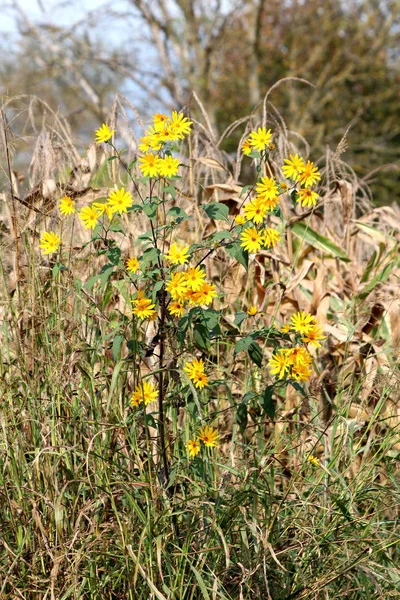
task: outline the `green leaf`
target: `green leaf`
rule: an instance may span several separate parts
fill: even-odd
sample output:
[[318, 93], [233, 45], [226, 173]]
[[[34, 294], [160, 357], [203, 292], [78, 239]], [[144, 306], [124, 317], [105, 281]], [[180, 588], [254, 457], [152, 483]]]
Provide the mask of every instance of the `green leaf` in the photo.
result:
[[169, 185], [164, 187], [162, 190], [163, 193], [169, 193], [173, 199], [175, 198], [176, 194], [176, 188], [172, 185], [171, 184]]
[[119, 334], [114, 337], [112, 347], [112, 352], [113, 360], [117, 362], [120, 358], [121, 354], [121, 350], [122, 344], [124, 340], [124, 336]]
[[141, 261], [141, 266], [142, 270], [149, 265], [152, 265], [157, 264], [159, 255], [160, 253], [159, 249], [152, 247], [151, 248], [147, 248], [143, 253], [143, 255]]
[[114, 265], [112, 265], [108, 264], [104, 265], [100, 272], [99, 277], [101, 284], [105, 287], [114, 269]]
[[192, 318], [190, 313], [187, 313], [178, 321], [177, 339], [180, 344], [184, 342], [186, 335], [188, 329], [191, 322], [191, 318]]
[[130, 172], [135, 164], [136, 164], [137, 160], [137, 158], [133, 159], [129, 164], [128, 163], [127, 170]]
[[201, 321], [209, 330], [213, 330], [219, 323], [220, 316], [220, 312], [213, 309], [200, 309], [201, 313], [200, 314]]
[[235, 354], [236, 354], [242, 351], [248, 350], [248, 349], [253, 342], [254, 340], [253, 336], [251, 334], [237, 341], [235, 345], [235, 351], [234, 349]]
[[248, 349], [248, 353], [252, 361], [259, 367], [261, 367], [263, 357], [261, 349], [259, 345], [256, 341], [253, 341], [250, 345]]
[[124, 231], [119, 223], [114, 223], [110, 226], [109, 230], [115, 232], [119, 232], [123, 233]]
[[346, 262], [350, 262], [350, 259], [344, 251], [327, 238], [323, 236], [304, 223], [300, 222], [292, 224], [291, 228], [292, 232], [298, 237], [317, 249], [328, 255], [338, 258]]
[[152, 288], [152, 297], [153, 303], [155, 303], [157, 298], [157, 292], [161, 290], [162, 289], [164, 285], [164, 281], [161, 280], [156, 282], [155, 283]]
[[233, 234], [229, 231], [220, 231], [213, 233], [208, 239], [208, 241], [216, 241], [226, 239], [233, 239]]
[[175, 206], [175, 207], [170, 208], [167, 213], [167, 216], [170, 216], [174, 218], [174, 219], [179, 218], [184, 219], [188, 219], [189, 217], [185, 211], [185, 210], [179, 207]]
[[239, 426], [239, 430], [243, 436], [243, 434], [247, 426], [248, 420], [248, 411], [246, 403], [242, 402], [237, 406], [236, 413], [236, 422]]
[[243, 312], [239, 312], [235, 314], [234, 323], [237, 327], [241, 327], [240, 326], [244, 320], [248, 317], [247, 313]]
[[206, 326], [201, 323], [196, 323], [193, 329], [193, 333], [194, 339], [197, 345], [201, 350], [208, 351], [210, 347], [209, 338], [209, 332]]
[[290, 380], [290, 384], [299, 392], [300, 392], [303, 397], [308, 398], [308, 396], [304, 388], [298, 382], [294, 380]]
[[253, 151], [251, 152], [247, 155], [246, 156], [253, 158], [260, 158], [261, 155], [260, 152], [256, 151]]
[[357, 296], [360, 299], [365, 299], [373, 290], [378, 284], [386, 281], [389, 277], [394, 267], [396, 267], [397, 261], [393, 260], [383, 268], [384, 269], [371, 279], [371, 280], [363, 289]]
[[266, 415], [272, 420], [274, 419], [276, 410], [276, 405], [273, 399], [274, 385], [269, 385], [265, 390], [262, 397], [262, 407]]
[[143, 209], [146, 215], [150, 218], [155, 218], [155, 217], [157, 213], [157, 204], [153, 203], [150, 202], [143, 205]]
[[66, 267], [60, 263], [55, 263], [52, 269], [52, 275], [54, 279], [60, 271], [66, 271], [68, 270], [67, 267]]
[[118, 265], [121, 255], [121, 249], [115, 246], [113, 247], [108, 249], [106, 254], [108, 258], [113, 265]]
[[230, 256], [238, 261], [247, 271], [248, 269], [248, 252], [243, 249], [240, 245], [239, 241], [229, 244], [225, 246], [226, 250]]
[[213, 203], [207, 204], [202, 207], [206, 213], [211, 219], [216, 220], [223, 220], [228, 221], [229, 211], [229, 207], [221, 203], [215, 202]]

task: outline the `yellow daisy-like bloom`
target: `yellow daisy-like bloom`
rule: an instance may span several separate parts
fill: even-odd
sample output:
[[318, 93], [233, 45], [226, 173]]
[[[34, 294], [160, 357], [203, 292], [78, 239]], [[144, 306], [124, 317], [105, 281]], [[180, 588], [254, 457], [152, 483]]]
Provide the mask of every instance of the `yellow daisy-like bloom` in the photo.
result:
[[117, 212], [120, 214], [127, 213], [127, 208], [131, 207], [133, 203], [133, 199], [131, 194], [129, 191], [125, 191], [124, 186], [120, 189], [116, 189], [109, 193], [108, 202], [111, 209], [113, 213]]
[[138, 147], [141, 152], [145, 153], [149, 153], [152, 148], [151, 141], [152, 143], [152, 137], [150, 136], [144, 136], [140, 138], [140, 139]]
[[136, 257], [132, 257], [126, 260], [126, 268], [128, 272], [134, 273], [138, 270], [140, 265], [139, 261]]
[[308, 455], [306, 458], [306, 460], [315, 466], [318, 467], [320, 463], [319, 464], [319, 460], [316, 457], [312, 455]]
[[279, 375], [279, 379], [282, 379], [289, 371], [290, 364], [286, 354], [285, 350], [281, 349], [271, 357], [268, 362], [269, 366], [271, 370], [271, 374], [275, 375]]
[[195, 292], [200, 291], [203, 285], [206, 274], [204, 270], [199, 266], [195, 267], [189, 267], [187, 271], [184, 274], [186, 283], [188, 288]]
[[107, 142], [111, 139], [112, 136], [115, 132], [115, 130], [110, 130], [110, 128], [105, 124], [103, 124], [100, 128], [96, 130], [95, 135], [96, 143], [100, 143]]
[[171, 301], [168, 307], [169, 313], [175, 316], [177, 316], [182, 317], [185, 312], [185, 308], [184, 301], [182, 300]]
[[251, 144], [253, 148], [260, 152], [266, 148], [269, 144], [272, 138], [272, 134], [270, 129], [267, 131], [265, 127], [261, 128], [258, 128], [257, 131], [252, 131], [249, 137]]
[[258, 310], [258, 308], [256, 306], [252, 305], [248, 308], [247, 313], [250, 316], [255, 316], [257, 314]]
[[319, 195], [308, 188], [300, 188], [301, 189], [297, 190], [298, 193], [297, 202], [301, 202], [301, 203], [303, 207], [307, 206], [308, 207], [315, 206], [319, 197]]
[[61, 214], [63, 215], [67, 215], [75, 213], [75, 202], [68, 196], [66, 196], [60, 199], [59, 208]]
[[61, 239], [58, 235], [51, 231], [49, 232], [43, 232], [41, 237], [39, 246], [42, 250], [45, 255], [56, 252], [61, 244]]
[[158, 392], [154, 385], [150, 382], [144, 381], [142, 383], [138, 384], [133, 393], [131, 399], [131, 405], [134, 407], [139, 406], [142, 402], [146, 405], [156, 400], [158, 396]]
[[243, 154], [248, 155], [252, 152], [253, 148], [252, 149], [252, 144], [250, 139], [246, 139], [243, 143], [242, 146], [242, 150]]
[[194, 385], [200, 389], [208, 385], [208, 378], [204, 371], [204, 363], [202, 359], [193, 359], [193, 361], [189, 361], [185, 363], [184, 370], [189, 378], [194, 384]]
[[178, 300], [182, 299], [185, 295], [187, 288], [186, 273], [179, 272], [172, 274], [171, 279], [166, 282], [166, 286], [165, 288], [167, 292], [169, 292], [173, 300]]
[[279, 187], [280, 185], [280, 189], [282, 192], [286, 192], [289, 188], [288, 184], [284, 182], [280, 182]]
[[189, 134], [191, 129], [192, 122], [186, 117], [182, 114], [176, 111], [172, 111], [171, 128], [179, 137], [183, 138], [183, 136]]
[[307, 188], [313, 185], [318, 181], [321, 180], [321, 177], [317, 167], [314, 167], [314, 163], [309, 160], [305, 166], [304, 166], [298, 179], [302, 185]]
[[321, 347], [319, 340], [322, 340], [326, 338], [323, 334], [321, 327], [317, 325], [313, 325], [306, 333], [304, 338], [301, 338], [303, 342], [309, 344], [310, 346]]
[[166, 178], [170, 178], [175, 176], [178, 172], [179, 168], [179, 159], [176, 159], [169, 155], [162, 159], [159, 159], [158, 166], [158, 170], [161, 176]]
[[271, 247], [275, 247], [276, 245], [280, 240], [281, 239], [280, 234], [277, 230], [270, 228], [268, 228], [263, 231], [264, 237], [264, 245], [269, 248]]
[[240, 238], [241, 242], [241, 246], [246, 250], [251, 253], [256, 253], [260, 249], [264, 242], [264, 235], [262, 231], [258, 231], [254, 228], [248, 228], [242, 232]]
[[303, 347], [295, 347], [293, 348], [285, 349], [284, 351], [286, 354], [288, 360], [291, 365], [296, 367], [301, 366], [308, 366], [312, 363], [312, 358], [308, 350]]
[[297, 181], [305, 166], [304, 160], [296, 153], [295, 155], [290, 154], [288, 159], [283, 159], [286, 165], [282, 166], [282, 172], [284, 173], [285, 177], [290, 178]]
[[293, 366], [291, 376], [294, 379], [298, 381], [307, 381], [310, 377], [312, 374], [312, 368], [306, 365], [296, 365], [298, 366]]
[[257, 196], [256, 199], [260, 204], [266, 211], [273, 211], [278, 204], [279, 201], [279, 197], [277, 196], [273, 198], [266, 198], [263, 196]]
[[244, 212], [247, 220], [251, 220], [255, 223], [258, 224], [262, 223], [266, 215], [268, 210], [259, 198], [257, 198], [244, 205]]
[[238, 225], [243, 225], [247, 220], [245, 216], [240, 214], [236, 216], [235, 217], [235, 223]]
[[155, 129], [158, 131], [164, 131], [165, 127], [170, 121], [170, 117], [164, 114], [160, 113], [156, 113], [153, 117], [153, 121]]
[[154, 127], [150, 126], [148, 131], [145, 132], [146, 137], [148, 137], [150, 145], [152, 150], [157, 151], [161, 149], [163, 145], [164, 141], [164, 132], [158, 130]]
[[207, 447], [217, 447], [218, 443], [219, 435], [217, 430], [212, 427], [208, 426], [204, 426], [199, 430], [198, 439], [202, 441]]
[[286, 324], [287, 325], [282, 326], [280, 330], [283, 333], [289, 333], [290, 331], [290, 325]]
[[200, 447], [200, 442], [197, 440], [188, 440], [188, 442], [185, 446], [188, 453], [190, 457], [195, 457], [200, 451], [201, 445]]
[[81, 221], [86, 229], [93, 229], [97, 225], [99, 214], [97, 210], [91, 206], [87, 206], [82, 208], [78, 214]]
[[170, 246], [169, 253], [164, 256], [170, 264], [175, 265], [180, 264], [182, 265], [188, 262], [190, 255], [188, 252], [190, 246], [184, 246], [181, 244], [174, 243]]
[[110, 220], [112, 219], [113, 215], [113, 211], [109, 203], [97, 202], [93, 202], [92, 206], [97, 212], [99, 217], [105, 213]]
[[143, 175], [151, 177], [156, 177], [159, 175], [158, 166], [160, 160], [158, 156], [152, 153], [148, 153], [138, 159], [142, 164], [139, 165], [139, 168], [143, 174]]
[[308, 333], [311, 328], [316, 324], [314, 316], [304, 311], [299, 311], [291, 316], [290, 321], [290, 326], [292, 330], [303, 335]]
[[211, 304], [213, 299], [213, 298], [217, 296], [215, 286], [204, 281], [200, 290], [195, 292], [192, 290], [188, 290], [185, 297], [189, 300], [190, 304], [194, 304], [199, 306]]
[[152, 300], [145, 297], [144, 296], [131, 301], [133, 302], [134, 306], [132, 313], [142, 320], [152, 318], [156, 316], [155, 305]]
[[277, 197], [279, 192], [277, 184], [274, 178], [266, 177], [262, 177], [260, 182], [257, 183], [256, 188], [256, 193], [260, 196], [266, 200], [275, 200]]

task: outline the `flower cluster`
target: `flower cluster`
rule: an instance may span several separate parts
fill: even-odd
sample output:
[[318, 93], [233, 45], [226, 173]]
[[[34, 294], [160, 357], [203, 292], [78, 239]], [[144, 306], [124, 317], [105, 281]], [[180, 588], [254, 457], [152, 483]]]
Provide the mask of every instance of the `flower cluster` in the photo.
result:
[[139, 406], [142, 402], [146, 405], [156, 400], [158, 396], [158, 392], [154, 385], [150, 382], [144, 381], [137, 385], [131, 396], [131, 405], [134, 407]]
[[167, 145], [170, 142], [178, 141], [182, 139], [190, 133], [192, 122], [182, 114], [176, 111], [172, 111], [171, 117], [159, 113], [153, 116], [153, 125], [146, 131], [144, 136], [140, 138], [139, 149], [143, 154], [139, 159], [139, 168], [144, 176], [171, 178], [177, 175], [179, 167], [179, 159], [172, 157]]
[[296, 184], [300, 184], [300, 186], [297, 190], [297, 202], [301, 202], [303, 207], [308, 207], [315, 206], [316, 202], [319, 197], [317, 193], [312, 191], [310, 188], [321, 179], [321, 178], [318, 168], [314, 166], [314, 163], [308, 160], [307, 163], [296, 153], [295, 155], [289, 155], [289, 159], [284, 159], [285, 164], [282, 168], [283, 173], [288, 179], [292, 179]]
[[186, 445], [186, 448], [190, 457], [194, 457], [200, 452], [201, 446], [200, 441], [207, 447], [217, 447], [218, 443], [219, 435], [216, 429], [210, 426], [205, 426], [200, 429], [198, 434], [195, 439], [189, 439]]
[[[188, 266], [186, 270], [173, 273], [166, 283], [166, 290], [171, 296], [172, 301], [169, 304], [169, 311], [171, 315], [181, 316], [185, 313], [186, 304], [193, 306], [201, 306], [211, 304], [217, 293], [214, 285], [205, 281], [206, 273], [200, 266], [196, 266], [192, 267]], [[184, 264], [189, 260], [188, 247], [179, 246], [176, 244], [172, 244], [169, 253], [165, 257], [172, 265]]]
[[201, 389], [208, 385], [208, 378], [205, 371], [204, 363], [202, 359], [194, 359], [193, 361], [189, 361], [185, 363], [184, 370], [189, 378], [194, 384], [197, 388]]
[[[269, 366], [273, 375], [277, 375], [279, 379], [290, 378], [300, 381], [307, 381], [311, 375], [312, 371], [311, 368], [312, 358], [307, 348], [299, 346], [286, 349], [282, 348], [275, 352], [269, 361]], [[325, 339], [321, 327], [318, 325], [314, 316], [303, 311], [299, 311], [291, 316], [289, 322], [281, 328], [281, 332], [287, 334], [294, 333], [297, 342], [301, 341], [310, 346], [320, 347], [319, 340]]]

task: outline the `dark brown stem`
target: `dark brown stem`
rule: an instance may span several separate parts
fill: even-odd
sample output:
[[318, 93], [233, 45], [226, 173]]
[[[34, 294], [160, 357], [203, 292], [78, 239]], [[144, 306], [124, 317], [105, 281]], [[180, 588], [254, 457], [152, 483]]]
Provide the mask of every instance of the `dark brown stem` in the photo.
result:
[[162, 288], [160, 296], [160, 323], [159, 328], [160, 342], [159, 367], [160, 371], [159, 376], [159, 391], [158, 395], [159, 417], [159, 434], [161, 454], [165, 473], [165, 479], [168, 484], [169, 478], [169, 467], [168, 463], [165, 439], [164, 405], [164, 363], [165, 341], [165, 326], [166, 304], [165, 288]]

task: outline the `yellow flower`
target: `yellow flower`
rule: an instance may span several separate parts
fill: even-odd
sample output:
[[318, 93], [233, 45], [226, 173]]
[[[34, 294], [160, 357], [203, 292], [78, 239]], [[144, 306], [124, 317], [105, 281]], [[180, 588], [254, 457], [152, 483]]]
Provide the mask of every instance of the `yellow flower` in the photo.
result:
[[247, 313], [250, 316], [255, 316], [257, 314], [258, 310], [258, 308], [256, 306], [252, 305], [248, 308]]
[[134, 408], [143, 402], [146, 405], [156, 400], [158, 396], [158, 392], [154, 385], [150, 382], [144, 381], [142, 383], [138, 384], [133, 393], [131, 399], [131, 404]]
[[205, 426], [199, 430], [198, 439], [202, 441], [207, 447], [217, 447], [218, 443], [219, 435], [217, 430], [209, 426]]
[[252, 147], [261, 152], [263, 150], [268, 146], [272, 137], [272, 134], [270, 129], [267, 131], [265, 127], [259, 129], [256, 131], [252, 131], [249, 137]]
[[200, 451], [200, 442], [197, 440], [188, 440], [188, 442], [185, 446], [187, 450], [190, 457], [195, 457]]
[[266, 211], [270, 211], [274, 210], [277, 205], [279, 201], [279, 197], [277, 196], [273, 198], [267, 198], [263, 196], [257, 196], [256, 199], [260, 204]]
[[310, 377], [312, 373], [312, 369], [309, 366], [305, 365], [296, 365], [298, 366], [293, 366], [292, 369], [291, 377], [298, 381], [307, 381]]
[[179, 159], [176, 159], [169, 155], [164, 158], [159, 160], [158, 164], [158, 168], [159, 174], [163, 177], [170, 178], [178, 174], [179, 166]]
[[305, 337], [301, 338], [304, 343], [308, 343], [310, 346], [321, 347], [319, 340], [322, 340], [326, 338], [323, 334], [321, 327], [317, 325], [313, 325], [308, 331], [305, 335]]
[[258, 197], [250, 202], [244, 205], [244, 209], [245, 215], [247, 220], [251, 220], [255, 223], [258, 224], [262, 223], [267, 213], [267, 210], [262, 203]]
[[243, 225], [247, 220], [245, 216], [240, 214], [235, 217], [235, 221], [237, 225]]
[[137, 258], [135, 257], [130, 257], [126, 262], [126, 268], [128, 272], [135, 273], [139, 268], [140, 264]]
[[257, 182], [256, 189], [257, 194], [266, 200], [275, 200], [279, 193], [276, 181], [272, 178], [268, 177], [262, 177], [261, 182]]
[[175, 134], [182, 138], [185, 134], [189, 134], [191, 128], [192, 122], [187, 119], [184, 115], [176, 111], [172, 111], [171, 125], [171, 129], [175, 132]]
[[242, 151], [245, 155], [249, 155], [252, 151], [253, 150], [252, 146], [251, 141], [250, 139], [247, 139], [243, 142], [242, 147]]
[[98, 221], [99, 214], [97, 210], [92, 207], [94, 206], [87, 206], [82, 208], [79, 213], [79, 217], [85, 228], [86, 229], [93, 229], [96, 225]]
[[167, 292], [169, 292], [173, 300], [178, 300], [182, 299], [186, 292], [187, 288], [186, 273], [179, 272], [172, 274], [171, 279], [166, 282], [166, 286], [165, 288]]
[[97, 212], [99, 217], [105, 213], [110, 220], [113, 216], [113, 212], [112, 208], [108, 202], [107, 203], [99, 202], [93, 202], [92, 206]]
[[297, 190], [298, 194], [297, 202], [301, 202], [301, 203], [303, 207], [307, 206], [308, 207], [315, 206], [318, 198], [319, 198], [319, 195], [311, 190], [307, 188], [299, 188], [301, 189]]
[[208, 378], [204, 371], [204, 363], [202, 359], [195, 359], [190, 362], [185, 363], [184, 370], [191, 381], [193, 381], [194, 385], [200, 389], [208, 385]]
[[321, 177], [317, 167], [314, 167], [314, 163], [309, 160], [303, 168], [299, 177], [300, 182], [304, 187], [308, 188], [319, 180], [321, 180]]
[[286, 178], [291, 178], [296, 181], [297, 181], [305, 166], [303, 159], [296, 153], [295, 155], [290, 154], [288, 159], [283, 159], [286, 165], [282, 166], [282, 170]]
[[51, 231], [49, 232], [43, 232], [41, 237], [39, 246], [43, 251], [45, 255], [56, 252], [61, 244], [61, 239], [58, 235]]
[[169, 311], [172, 315], [182, 317], [185, 312], [185, 308], [184, 303], [182, 300], [178, 300], [170, 302], [168, 309]]
[[112, 136], [115, 132], [115, 130], [110, 130], [108, 126], [104, 123], [100, 128], [96, 130], [95, 135], [96, 143], [108, 142]]
[[315, 466], [318, 467], [320, 463], [319, 464], [319, 460], [316, 457], [312, 455], [308, 455], [306, 458], [306, 460]]
[[284, 351], [288, 360], [289, 364], [295, 367], [301, 367], [308, 366], [312, 363], [312, 358], [308, 350], [302, 347], [296, 347], [292, 348], [286, 349]]
[[240, 237], [241, 243], [241, 247], [250, 252], [251, 253], [255, 253], [260, 249], [263, 244], [264, 237], [262, 232], [257, 231], [255, 228], [248, 228], [242, 232]]
[[150, 136], [144, 136], [140, 138], [140, 141], [138, 147], [141, 152], [146, 153], [150, 152], [152, 148], [151, 141], [152, 143], [152, 137]]
[[271, 370], [271, 374], [275, 375], [279, 375], [279, 379], [282, 379], [289, 370], [289, 362], [286, 353], [283, 349], [279, 349], [277, 353], [276, 353], [270, 358], [268, 363]]
[[180, 264], [182, 265], [189, 261], [190, 255], [188, 252], [190, 246], [184, 246], [181, 244], [174, 243], [170, 246], [169, 253], [164, 256], [170, 264], [175, 265]]
[[75, 213], [75, 202], [68, 196], [66, 196], [60, 199], [59, 208], [61, 214], [66, 215], [72, 214]]
[[268, 229], [264, 229], [263, 233], [264, 239], [264, 245], [268, 247], [268, 248], [273, 247], [279, 242], [281, 238], [279, 233], [277, 230], [270, 228], [266, 228]]
[[204, 280], [206, 275], [204, 270], [199, 266], [195, 267], [189, 267], [187, 271], [184, 274], [186, 283], [188, 288], [195, 292], [200, 291], [204, 283]]
[[145, 319], [152, 318], [156, 315], [156, 311], [154, 309], [155, 305], [152, 300], [145, 297], [141, 295], [139, 298], [139, 294], [137, 299], [131, 301], [134, 305], [132, 313], [142, 320]]
[[148, 153], [138, 159], [142, 164], [139, 165], [139, 168], [145, 176], [153, 177], [157, 177], [159, 173], [158, 168], [159, 162], [160, 160], [158, 156], [151, 153]]
[[282, 192], [286, 192], [287, 191], [289, 187], [287, 183], [283, 182], [279, 182], [281, 183], [279, 185]]
[[292, 330], [303, 335], [308, 333], [308, 332], [315, 324], [315, 317], [308, 313], [308, 314], [303, 311], [300, 311], [292, 315], [290, 319], [290, 325]]
[[125, 191], [124, 186], [120, 189], [116, 189], [109, 193], [108, 202], [111, 209], [113, 213], [117, 212], [120, 214], [127, 213], [127, 208], [131, 207], [133, 203], [133, 199], [131, 194], [129, 191]]
[[204, 281], [200, 290], [194, 293], [196, 296], [196, 302], [199, 306], [211, 304], [213, 300], [213, 298], [217, 297], [217, 294], [215, 286]]
[[153, 120], [154, 126], [157, 131], [164, 131], [165, 127], [168, 122], [170, 122], [170, 118], [166, 115], [161, 113], [158, 113], [153, 116]]
[[283, 325], [280, 330], [283, 333], [289, 333], [290, 331], [290, 325], [286, 324], [287, 325]]

